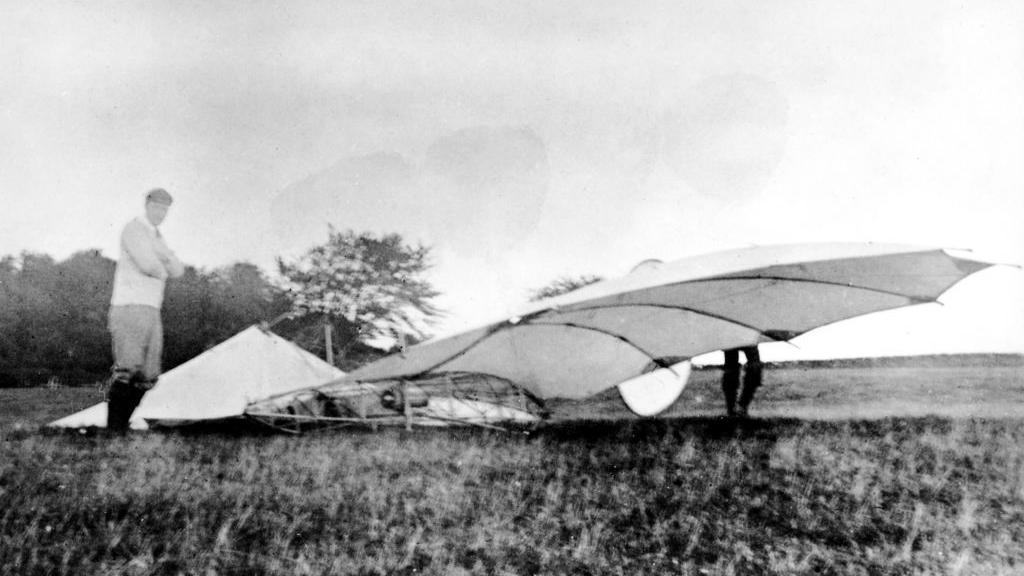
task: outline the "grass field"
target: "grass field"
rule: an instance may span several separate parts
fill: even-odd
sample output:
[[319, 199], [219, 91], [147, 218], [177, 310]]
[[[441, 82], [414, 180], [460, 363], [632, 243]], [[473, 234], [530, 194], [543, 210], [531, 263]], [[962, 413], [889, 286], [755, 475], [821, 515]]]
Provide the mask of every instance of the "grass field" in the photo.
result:
[[554, 423], [530, 434], [467, 429], [358, 431], [290, 437], [222, 432], [215, 434], [133, 434], [125, 437], [46, 433], [38, 425], [98, 400], [93, 390], [0, 390], [0, 574], [988, 574], [1024, 574], [1024, 365], [787, 369], [770, 370], [753, 419], [737, 425], [718, 418], [717, 371], [698, 371], [679, 404], [664, 419], [630, 419], [611, 395], [586, 403], [556, 403]]

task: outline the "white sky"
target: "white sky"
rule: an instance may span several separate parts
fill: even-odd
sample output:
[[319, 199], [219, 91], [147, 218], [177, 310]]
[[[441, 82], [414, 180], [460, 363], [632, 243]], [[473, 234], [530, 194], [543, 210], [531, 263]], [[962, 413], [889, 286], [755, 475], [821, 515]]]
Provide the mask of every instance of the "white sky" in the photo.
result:
[[[435, 247], [434, 279], [451, 314], [440, 331], [457, 330], [499, 316], [556, 276], [590, 273], [619, 276], [645, 257], [668, 259], [754, 244], [848, 240], [910, 243], [972, 249], [982, 258], [1024, 264], [1024, 4], [1014, 1], [938, 2], [651, 2], [643, 8], [612, 2], [256, 2], [168, 2], [22, 3], [0, 0], [0, 255], [35, 249], [60, 257], [93, 246], [116, 258], [116, 236], [123, 222], [140, 211], [144, 190], [163, 185], [177, 198], [164, 232], [185, 262], [207, 267], [248, 259], [271, 271], [273, 259], [326, 239], [326, 225], [402, 233]], [[1024, 271], [1005, 268], [985, 271], [949, 292], [945, 306], [924, 306], [850, 321], [769, 349], [767, 357], [809, 357], [971, 351], [1024, 351]]]

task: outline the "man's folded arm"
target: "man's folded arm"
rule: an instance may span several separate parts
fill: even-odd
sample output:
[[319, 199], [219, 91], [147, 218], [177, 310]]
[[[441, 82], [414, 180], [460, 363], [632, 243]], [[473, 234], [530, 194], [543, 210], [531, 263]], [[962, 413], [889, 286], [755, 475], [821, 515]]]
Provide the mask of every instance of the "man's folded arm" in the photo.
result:
[[148, 276], [163, 279], [168, 277], [168, 271], [159, 255], [153, 246], [150, 238], [145, 230], [137, 226], [127, 226], [122, 235], [122, 245], [127, 254], [141, 271]]
[[184, 273], [184, 266], [173, 251], [166, 247], [166, 245], [161, 244], [163, 249], [160, 253], [160, 258], [170, 278], [180, 278]]

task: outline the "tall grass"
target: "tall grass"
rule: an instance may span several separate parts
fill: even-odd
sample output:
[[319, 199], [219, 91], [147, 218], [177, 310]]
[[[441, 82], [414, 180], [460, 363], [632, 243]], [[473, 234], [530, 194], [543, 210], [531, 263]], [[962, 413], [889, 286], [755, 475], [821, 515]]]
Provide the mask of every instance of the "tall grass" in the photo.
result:
[[699, 371], [668, 418], [647, 420], [626, 417], [619, 400], [607, 395], [586, 403], [554, 403], [555, 424], [530, 435], [476, 430], [352, 431], [296, 437], [228, 434], [133, 434], [121, 436], [42, 433], [37, 426], [100, 400], [95, 390], [0, 390], [0, 574], [788, 574], [1022, 574], [1024, 567], [1024, 372], [1020, 367], [953, 367], [918, 369], [771, 369], [754, 411], [763, 417], [737, 426], [708, 416], [722, 411], [715, 371]]
[[1012, 420], [895, 419], [838, 423], [762, 420], [737, 426], [711, 419], [564, 423], [531, 435], [464, 430], [328, 434], [295, 438], [242, 435], [131, 435], [123, 437], [7, 433], [0, 445], [0, 567], [2, 574], [794, 574], [1012, 574], [1024, 568], [1024, 425]]

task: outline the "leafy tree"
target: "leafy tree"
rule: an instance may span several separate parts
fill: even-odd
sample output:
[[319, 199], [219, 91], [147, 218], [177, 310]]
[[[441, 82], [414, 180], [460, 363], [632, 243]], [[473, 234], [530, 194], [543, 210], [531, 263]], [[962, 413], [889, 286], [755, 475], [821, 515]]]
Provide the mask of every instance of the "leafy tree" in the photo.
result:
[[530, 301], [537, 301], [561, 295], [578, 289], [602, 280], [602, 277], [594, 275], [583, 275], [575, 277], [559, 277], [541, 288], [531, 291], [529, 298]]
[[[408, 332], [416, 339], [427, 322], [439, 312], [430, 301], [438, 294], [421, 276], [428, 267], [426, 248], [405, 246], [397, 235], [378, 237], [366, 234], [336, 233], [332, 230], [331, 241], [293, 264], [282, 263], [283, 269], [294, 271], [294, 278], [309, 280], [313, 289], [290, 293], [269, 278], [255, 265], [243, 262], [210, 271], [188, 266], [183, 277], [167, 282], [163, 311], [164, 339], [164, 370], [169, 370], [252, 325], [300, 308], [309, 312], [302, 317], [280, 323], [274, 330], [314, 353], [323, 356], [323, 321], [329, 321], [336, 327], [339, 364], [344, 370], [381, 356], [384, 352], [364, 343], [393, 329]], [[91, 383], [105, 378], [113, 361], [107, 324], [110, 296], [116, 263], [96, 250], [84, 250], [60, 262], [47, 255], [26, 252], [16, 256], [0, 256], [0, 387], [38, 385], [53, 376], [68, 384]], [[312, 283], [325, 270], [314, 267], [329, 264], [350, 270], [342, 279], [331, 278], [324, 287]], [[351, 291], [331, 296], [327, 290], [341, 287]], [[296, 306], [292, 297], [301, 293], [303, 306]], [[328, 298], [316, 301], [317, 290]], [[346, 303], [342, 309], [331, 304]]]
[[250, 324], [258, 320], [268, 320], [287, 311], [290, 305], [286, 292], [270, 281], [256, 265], [245, 262], [239, 262], [216, 270], [215, 275], [221, 304], [234, 323]]
[[17, 316], [14, 303], [15, 295], [15, 289], [14, 285], [17, 279], [17, 265], [14, 257], [8, 255], [0, 259], [0, 367], [7, 366], [13, 360], [15, 352], [10, 337], [13, 332], [13, 328], [17, 320]]
[[325, 319], [337, 328], [340, 342], [367, 344], [379, 339], [406, 333], [414, 338], [423, 338], [430, 323], [442, 313], [432, 302], [439, 294], [423, 276], [430, 267], [428, 247], [407, 245], [398, 234], [376, 235], [370, 232], [338, 231], [330, 226], [328, 242], [313, 247], [294, 261], [278, 260], [279, 270], [283, 276], [297, 316], [311, 316]]
[[83, 371], [87, 373], [102, 373], [109, 369], [112, 362], [112, 356], [107, 330], [107, 316], [115, 266], [114, 261], [103, 256], [99, 250], [84, 250], [76, 253], [57, 265], [58, 279], [52, 296], [60, 313], [60, 360], [51, 357], [46, 364], [52, 366], [56, 363], [63, 371]]
[[167, 370], [190, 359], [225, 340], [249, 326], [275, 317], [288, 310], [290, 303], [282, 290], [269, 280], [257, 266], [244, 262], [209, 271], [187, 266], [183, 277], [168, 281], [163, 314], [165, 333], [164, 365]]
[[[96, 250], [84, 250], [59, 263], [45, 254], [26, 253], [0, 257], [0, 387], [38, 385], [53, 376], [68, 384], [91, 383], [105, 378], [113, 361], [107, 322], [111, 290], [116, 263]], [[239, 263], [209, 272], [189, 266], [182, 278], [169, 281], [166, 288], [163, 314], [164, 334], [164, 369], [171, 369], [255, 323], [270, 319], [288, 310], [291, 304], [283, 290], [272, 282], [253, 264]]]
[[106, 311], [114, 263], [94, 250], [78, 252], [60, 264], [46, 254], [22, 253], [19, 258], [4, 257], [0, 269], [0, 386], [18, 386], [41, 383], [53, 375], [68, 383], [92, 381], [96, 374], [108, 371], [111, 361], [109, 339], [106, 334]]
[[61, 359], [61, 320], [65, 310], [60, 304], [56, 286], [60, 277], [55, 260], [46, 255], [25, 252], [20, 255], [12, 302], [16, 316], [10, 338], [15, 356], [23, 365], [38, 367], [44, 359]]

